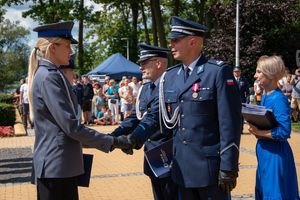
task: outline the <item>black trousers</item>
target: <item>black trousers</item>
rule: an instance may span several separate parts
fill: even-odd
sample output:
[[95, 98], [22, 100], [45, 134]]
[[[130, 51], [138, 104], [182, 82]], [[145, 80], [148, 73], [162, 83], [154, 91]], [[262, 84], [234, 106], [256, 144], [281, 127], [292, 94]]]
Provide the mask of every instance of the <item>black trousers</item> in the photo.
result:
[[200, 188], [186, 188], [179, 186], [179, 200], [230, 200], [231, 198], [230, 193], [226, 193], [220, 190], [220, 189], [217, 185], [213, 185], [213, 186], [204, 187]]
[[40, 200], [77, 200], [79, 199], [78, 194], [77, 177], [72, 177], [70, 178], [45, 178], [37, 179], [37, 199]]
[[152, 189], [154, 200], [177, 200], [178, 191], [177, 186], [172, 180], [171, 177], [168, 177], [164, 178], [150, 178], [151, 180]]
[[23, 124], [26, 130], [28, 124], [27, 123], [27, 117], [29, 114], [29, 104], [27, 104], [23, 103], [22, 106], [22, 118]]

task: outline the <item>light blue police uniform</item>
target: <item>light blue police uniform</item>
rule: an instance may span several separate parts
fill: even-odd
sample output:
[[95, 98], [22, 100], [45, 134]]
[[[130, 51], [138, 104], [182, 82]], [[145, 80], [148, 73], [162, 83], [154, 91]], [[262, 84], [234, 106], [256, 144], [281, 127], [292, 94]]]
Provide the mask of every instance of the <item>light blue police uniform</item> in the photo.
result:
[[[83, 164], [82, 147], [81, 143], [98, 149], [108, 153], [113, 142], [113, 137], [103, 134], [101, 134], [94, 130], [87, 128], [80, 124], [80, 120], [77, 98], [73, 92], [72, 87], [65, 76], [59, 71], [58, 66], [56, 66], [48, 60], [44, 59], [40, 59], [38, 63], [37, 70], [34, 77], [32, 85], [32, 108], [34, 116], [35, 132], [35, 139], [33, 159], [35, 178], [64, 178], [77, 176], [84, 173]], [[76, 43], [71, 34], [71, 30], [74, 23], [69, 21], [41, 26], [35, 29], [38, 33], [38, 37], [60, 37], [70, 39], [72, 43]]]

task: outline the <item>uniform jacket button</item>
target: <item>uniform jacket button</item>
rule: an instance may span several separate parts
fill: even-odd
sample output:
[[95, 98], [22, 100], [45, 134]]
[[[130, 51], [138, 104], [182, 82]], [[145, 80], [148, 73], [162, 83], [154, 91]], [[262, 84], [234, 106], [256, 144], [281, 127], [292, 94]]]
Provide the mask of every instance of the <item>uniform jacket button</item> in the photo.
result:
[[187, 143], [188, 142], [184, 140], [183, 143], [184, 144], [186, 145]]
[[151, 139], [146, 140], [149, 142], [151, 142]]
[[184, 118], [184, 114], [182, 114], [181, 117]]
[[185, 102], [183, 101], [185, 100], [181, 100], [181, 103]]
[[185, 128], [182, 128], [182, 131], [185, 131]]

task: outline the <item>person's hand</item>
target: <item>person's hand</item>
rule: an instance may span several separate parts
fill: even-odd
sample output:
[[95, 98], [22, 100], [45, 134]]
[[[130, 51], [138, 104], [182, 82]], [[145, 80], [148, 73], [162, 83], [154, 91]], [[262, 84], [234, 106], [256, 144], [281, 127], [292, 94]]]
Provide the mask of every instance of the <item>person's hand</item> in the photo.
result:
[[249, 126], [248, 129], [249, 133], [252, 134], [258, 139], [264, 138], [273, 139], [272, 136], [271, 131], [269, 130], [260, 130], [255, 126], [252, 124], [247, 122], [248, 126]]
[[236, 186], [236, 180], [238, 176], [238, 174], [237, 172], [225, 171], [220, 170], [219, 172], [218, 183], [219, 186], [222, 191], [228, 193], [233, 190]]
[[248, 129], [249, 133], [254, 134], [252, 135], [257, 135], [257, 131], [258, 131], [257, 127], [252, 124], [248, 122], [245, 123], [249, 126]]
[[112, 152], [115, 148], [124, 149], [132, 149], [133, 147], [131, 142], [128, 137], [129, 136], [122, 135], [121, 136], [115, 137], [113, 137], [113, 143], [111, 149]]
[[122, 149], [122, 153], [123, 152], [128, 155], [133, 155], [133, 149], [131, 148], [127, 148], [129, 149]]
[[130, 139], [130, 143], [131, 143], [133, 148], [139, 150], [143, 145], [143, 143], [142, 143], [135, 137], [131, 134], [129, 134], [128, 137], [129, 141]]
[[259, 131], [257, 127], [250, 123], [246, 122], [247, 126], [248, 124], [248, 129], [249, 133], [253, 135], [258, 139], [262, 138], [262, 137], [259, 133]]

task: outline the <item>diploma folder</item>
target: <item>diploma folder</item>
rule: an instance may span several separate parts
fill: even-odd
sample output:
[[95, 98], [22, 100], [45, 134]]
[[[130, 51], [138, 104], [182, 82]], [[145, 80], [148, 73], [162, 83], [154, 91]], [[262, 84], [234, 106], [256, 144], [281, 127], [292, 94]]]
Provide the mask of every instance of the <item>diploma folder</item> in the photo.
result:
[[157, 146], [150, 150], [145, 152], [145, 157], [152, 171], [156, 177], [161, 178], [166, 177], [170, 175], [170, 171], [173, 155], [172, 153], [173, 139], [169, 139], [169, 140]]
[[242, 114], [245, 120], [250, 123], [257, 127], [258, 129], [263, 130], [270, 130], [276, 127], [278, 123], [275, 118], [274, 114], [273, 114], [272, 110], [268, 109], [267, 109], [263, 106], [254, 105], [250, 104], [243, 103], [242, 106]]
[[84, 170], [84, 174], [78, 176], [77, 178], [78, 186], [87, 187], [89, 187], [90, 180], [91, 174], [92, 165], [93, 159], [93, 155], [91, 154], [83, 154]]

